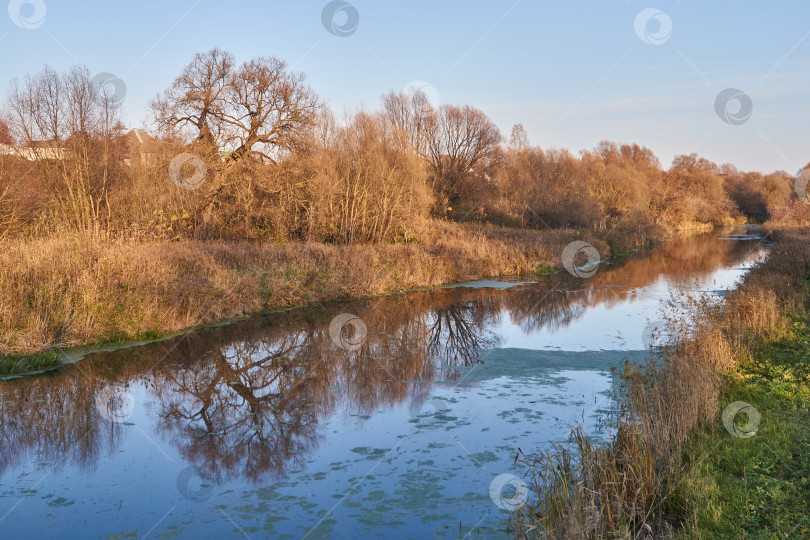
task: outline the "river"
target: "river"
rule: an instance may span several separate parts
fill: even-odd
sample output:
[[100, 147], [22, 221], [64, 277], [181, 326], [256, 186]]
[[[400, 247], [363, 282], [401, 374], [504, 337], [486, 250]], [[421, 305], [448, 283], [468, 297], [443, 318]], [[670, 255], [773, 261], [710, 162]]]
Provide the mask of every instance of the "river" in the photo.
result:
[[768, 252], [755, 228], [736, 227], [694, 236], [676, 237], [656, 248], [604, 261], [592, 278], [577, 278], [564, 272], [532, 282], [493, 280], [279, 312], [206, 328], [147, 345], [93, 353], [52, 373], [0, 382], [0, 538], [207, 538], [506, 537], [507, 503], [522, 495], [515, 481], [504, 492], [496, 487], [524, 473], [514, 460], [519, 448], [526, 452], [566, 440], [572, 426], [582, 426], [593, 438], [606, 438], [615, 401], [615, 369], [629, 360], [643, 362], [649, 350], [651, 331], [673, 297], [685, 292], [720, 296]]

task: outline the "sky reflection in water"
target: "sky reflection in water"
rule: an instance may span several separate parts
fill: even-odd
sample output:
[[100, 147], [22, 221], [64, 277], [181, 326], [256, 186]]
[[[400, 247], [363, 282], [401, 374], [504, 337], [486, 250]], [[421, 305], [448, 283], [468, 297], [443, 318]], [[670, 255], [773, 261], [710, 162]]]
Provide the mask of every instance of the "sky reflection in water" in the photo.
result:
[[[651, 252], [616, 259], [587, 281], [560, 274], [538, 283], [504, 288], [445, 288], [262, 316], [151, 345], [92, 355], [51, 375], [0, 383], [0, 535], [11, 537], [106, 537], [111, 534], [193, 537], [350, 537], [365, 536], [430, 537], [498, 536], [508, 515], [489, 498], [490, 481], [500, 473], [521, 473], [512, 462], [518, 447], [526, 451], [565, 439], [572, 424], [580, 424], [597, 437], [606, 435], [599, 418], [612, 407], [610, 368], [644, 356], [642, 335], [646, 322], [660, 318], [660, 302], [676, 290], [719, 291], [733, 286], [748, 266], [764, 256], [765, 248], [743, 229], [674, 240]], [[335, 346], [328, 333], [329, 321], [343, 311], [359, 316], [369, 333], [360, 350], [350, 352]], [[96, 404], [109, 388], [121, 393], [124, 422], [111, 421]]]

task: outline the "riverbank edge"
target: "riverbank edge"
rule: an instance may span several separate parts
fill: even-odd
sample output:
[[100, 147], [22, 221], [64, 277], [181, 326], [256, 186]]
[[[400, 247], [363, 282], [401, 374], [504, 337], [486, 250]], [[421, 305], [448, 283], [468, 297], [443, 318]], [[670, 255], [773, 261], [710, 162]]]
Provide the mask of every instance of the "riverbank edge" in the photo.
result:
[[675, 538], [734, 538], [751, 537], [810, 538], [810, 383], [810, 264], [810, 249], [806, 248], [810, 234], [795, 229], [776, 231], [782, 238], [782, 246], [793, 252], [798, 270], [804, 258], [804, 279], [791, 282], [787, 292], [793, 297], [780, 306], [780, 327], [750, 332], [737, 369], [725, 374], [720, 394], [719, 421], [695, 432], [685, 444], [686, 475], [672, 490], [667, 508], [680, 522]]
[[628, 236], [585, 230], [526, 230], [438, 222], [422, 241], [405, 244], [342, 246], [311, 243], [278, 244], [216, 241], [157, 242], [128, 245], [103, 243], [74, 235], [17, 242], [0, 255], [0, 319], [17, 321], [15, 325], [0, 324], [0, 358], [31, 363], [40, 357], [51, 359], [50, 352], [58, 351], [64, 361], [72, 362], [91, 352], [138, 345], [164, 340], [211, 325], [227, 324], [252, 316], [337, 301], [352, 300], [429, 289], [486, 278], [543, 276], [563, 270], [560, 257], [565, 246], [577, 239], [591, 244], [602, 254], [655, 245], [662, 239], [655, 233]]
[[[734, 538], [762, 531], [763, 520], [775, 526], [769, 533], [810, 533], [810, 456], [802, 446], [810, 440], [810, 368], [807, 360], [810, 356], [810, 230], [765, 228], [772, 242], [769, 257], [750, 271], [723, 304], [694, 303], [693, 332], [676, 347], [661, 352], [652, 368], [628, 364], [621, 376], [631, 398], [616, 422], [615, 434], [607, 444], [591, 443], [581, 430], [572, 431], [571, 445], [527, 456], [519, 456], [537, 500], [513, 513], [512, 526], [517, 537], [566, 538], [570, 537], [597, 538], [623, 536]], [[750, 416], [733, 413], [735, 404], [746, 400], [763, 411], [761, 427], [742, 435]], [[751, 488], [752, 476], [760, 480], [756, 494]], [[761, 488], [772, 475], [779, 477], [766, 488]], [[778, 361], [772, 360], [777, 349], [784, 354]], [[792, 486], [794, 490], [784, 497], [785, 486]]]

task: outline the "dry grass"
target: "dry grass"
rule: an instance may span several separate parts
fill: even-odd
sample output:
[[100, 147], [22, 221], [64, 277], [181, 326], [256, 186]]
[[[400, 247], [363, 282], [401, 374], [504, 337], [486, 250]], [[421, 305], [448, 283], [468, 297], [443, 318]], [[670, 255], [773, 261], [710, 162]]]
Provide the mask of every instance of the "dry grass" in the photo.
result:
[[[34, 240], [4, 240], [0, 260], [0, 353], [34, 353], [50, 348], [141, 338], [255, 312], [322, 301], [377, 294], [499, 275], [527, 274], [547, 265], [559, 266], [560, 254], [567, 243], [583, 236], [575, 231], [521, 231], [493, 227], [461, 226], [439, 222], [427, 222], [415, 234], [417, 241], [406, 244], [383, 244], [344, 246], [297, 242], [275, 244], [244, 241], [199, 241], [105, 242], [84, 235], [62, 234]], [[607, 250], [603, 242], [585, 237], [601, 250]]]
[[720, 305], [699, 298], [690, 305], [691, 321], [672, 323], [670, 330], [680, 336], [680, 340], [643, 365], [628, 364], [623, 375], [626, 404], [616, 419], [614, 433], [608, 444], [592, 444], [581, 429], [572, 433], [570, 446], [523, 457], [538, 496], [539, 504], [524, 509], [512, 518], [517, 537], [569, 538], [641, 538], [665, 536], [677, 525], [667, 514], [667, 501], [691, 462], [684, 459], [685, 442], [700, 428], [717, 422], [719, 415], [719, 398], [726, 374], [734, 376], [737, 367], [749, 357], [749, 344], [760, 337], [776, 338], [788, 332], [784, 314], [797, 304], [797, 296], [805, 294], [804, 281], [810, 264], [810, 230], [774, 234], [775, 242], [768, 260], [748, 273], [742, 287]]
[[805, 201], [798, 199], [791, 199], [774, 209], [769, 220], [764, 223], [765, 230], [769, 230], [793, 228], [806, 228], [810, 223], [810, 205]]

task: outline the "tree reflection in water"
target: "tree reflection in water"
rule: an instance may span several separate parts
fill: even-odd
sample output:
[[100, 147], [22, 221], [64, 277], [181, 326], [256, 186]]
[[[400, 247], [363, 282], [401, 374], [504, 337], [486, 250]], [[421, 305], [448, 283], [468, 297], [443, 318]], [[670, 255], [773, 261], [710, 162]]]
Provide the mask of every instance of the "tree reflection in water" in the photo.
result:
[[[433, 382], [458, 380], [462, 375], [458, 368], [480, 363], [480, 351], [498, 346], [499, 338], [491, 331], [504, 315], [527, 332], [568, 326], [590, 306], [626, 301], [636, 288], [652, 284], [663, 275], [676, 280], [700, 278], [721, 267], [733, 267], [750, 254], [753, 245], [743, 242], [718, 242], [713, 235], [674, 241], [643, 256], [603, 266], [594, 278], [583, 280], [562, 274], [536, 284], [505, 290], [456, 288], [388, 296], [322, 309], [303, 309], [248, 319], [231, 325], [208, 328], [156, 344], [90, 356], [53, 374], [0, 383], [0, 475], [29, 460], [74, 466], [83, 471], [93, 471], [102, 456], [116, 451], [127, 426], [104, 419], [95, 408], [95, 396], [109, 383], [143, 388], [146, 398], [137, 406], [150, 414], [156, 434], [174, 447], [201, 477], [217, 484], [236, 477], [258, 482], [301, 468], [319, 442], [319, 424], [337, 411], [361, 415], [402, 404], [416, 411], [429, 399]], [[369, 330], [367, 339], [357, 351], [348, 351], [334, 345], [328, 333], [329, 321], [346, 308], [363, 320]]]

